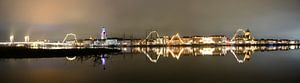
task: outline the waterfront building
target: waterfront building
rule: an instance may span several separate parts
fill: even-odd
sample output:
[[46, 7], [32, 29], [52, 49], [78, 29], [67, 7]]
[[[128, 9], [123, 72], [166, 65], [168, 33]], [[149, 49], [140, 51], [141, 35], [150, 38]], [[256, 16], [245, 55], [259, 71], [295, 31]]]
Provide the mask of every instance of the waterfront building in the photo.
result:
[[223, 44], [226, 44], [227, 40], [228, 41], [226, 36], [222, 35], [214, 35], [212, 36], [195, 36], [191, 38], [193, 38], [192, 41], [193, 39], [193, 44], [221, 44], [219, 45]]
[[24, 37], [24, 41], [26, 42], [30, 42], [30, 35], [29, 37], [28, 35]]
[[121, 39], [120, 41], [120, 45], [125, 46], [131, 46], [132, 44], [132, 43], [131, 39]]
[[82, 41], [82, 45], [85, 46], [93, 46], [91, 45], [95, 42], [94, 41], [93, 39], [85, 39], [83, 40]]
[[116, 46], [120, 45], [120, 42], [118, 40], [120, 39], [116, 38], [110, 38], [106, 39], [103, 45], [106, 46]]

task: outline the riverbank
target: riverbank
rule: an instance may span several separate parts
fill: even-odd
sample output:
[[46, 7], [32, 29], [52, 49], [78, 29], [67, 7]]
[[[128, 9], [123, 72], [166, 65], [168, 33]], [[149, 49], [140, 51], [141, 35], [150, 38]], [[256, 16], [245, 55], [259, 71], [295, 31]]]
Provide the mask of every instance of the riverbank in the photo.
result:
[[22, 47], [0, 47], [0, 54], [1, 52], [0, 58], [42, 58], [57, 57], [74, 56], [80, 56], [97, 55], [104, 54], [117, 53], [122, 51], [117, 49], [99, 48], [87, 48], [69, 49], [33, 49]]

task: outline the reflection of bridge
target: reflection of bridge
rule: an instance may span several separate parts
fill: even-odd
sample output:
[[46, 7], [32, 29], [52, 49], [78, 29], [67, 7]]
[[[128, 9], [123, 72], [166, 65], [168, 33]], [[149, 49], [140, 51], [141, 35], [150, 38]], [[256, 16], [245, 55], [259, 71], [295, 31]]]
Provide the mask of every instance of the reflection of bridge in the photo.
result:
[[[203, 56], [207, 55], [222, 56], [227, 54], [227, 51], [231, 51], [237, 60], [238, 61], [241, 63], [245, 61], [247, 59], [243, 60], [239, 60], [237, 57], [237, 54], [232, 50], [238, 50], [233, 47], [227, 48], [220, 47], [222, 48], [194, 48], [188, 47], [180, 48], [173, 47], [175, 48], [167, 47], [165, 48], [140, 48], [140, 52], [146, 55], [148, 59], [152, 62], [156, 63], [159, 59], [161, 56], [168, 57], [170, 56], [179, 60], [181, 56], [187, 56], [191, 55], [196, 56], [202, 55]], [[148, 53], [154, 53], [155, 56], [156, 54], [156, 58], [152, 58], [150, 54]], [[247, 58], [250, 58], [251, 55], [249, 55], [250, 54], [246, 52], [246, 54], [248, 54]], [[252, 50], [247, 50], [250, 51], [254, 51], [254, 49]]]
[[107, 54], [100, 54], [102, 55], [98, 55], [86, 56], [66, 56], [66, 60], [70, 61], [69, 62], [79, 61], [83, 62], [81, 61], [91, 61], [95, 64], [93, 65], [96, 66], [101, 65], [103, 68], [104, 71], [106, 69], [107, 61], [109, 57]]
[[[180, 59], [181, 55], [188, 52], [192, 52], [192, 49], [190, 48], [180, 48], [178, 49], [174, 48], [176, 49], [171, 49], [169, 47], [165, 48], [157, 48], [151, 49], [145, 48], [141, 48], [141, 52], [145, 54], [149, 59], [151, 62], [155, 62], [155, 64], [160, 57], [160, 56], [169, 57], [167, 56], [172, 56], [173, 58]], [[156, 59], [151, 58], [151, 57], [148, 53], [149, 51], [153, 51], [157, 56]]]
[[[153, 48], [132, 48], [137, 52], [139, 52], [145, 54], [150, 61], [156, 63], [157, 63], [161, 56], [162, 57], [169, 57], [169, 56], [178, 60], [183, 56], [208, 56], [206, 55], [213, 56], [224, 56], [230, 53], [232, 54], [238, 63], [243, 63], [246, 61], [250, 60], [252, 55], [254, 52], [255, 51], [267, 51], [282, 50], [297, 49], [300, 47], [296, 46], [288, 46], [272, 47], [261, 47], [252, 46], [248, 47], [201, 47], [196, 48], [188, 47], [171, 47]], [[243, 56], [244, 57], [240, 59], [239, 56]]]

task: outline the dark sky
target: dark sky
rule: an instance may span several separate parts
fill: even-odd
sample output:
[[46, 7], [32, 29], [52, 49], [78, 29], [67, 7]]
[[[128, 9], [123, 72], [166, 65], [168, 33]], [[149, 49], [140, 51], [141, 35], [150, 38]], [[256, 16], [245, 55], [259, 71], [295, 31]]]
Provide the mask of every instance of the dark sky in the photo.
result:
[[41, 39], [62, 40], [65, 33], [69, 33], [72, 32], [78, 34], [78, 36], [82, 38], [91, 35], [96, 36], [100, 29], [99, 30], [100, 25], [104, 25], [108, 27], [109, 36], [120, 36], [124, 33], [128, 34], [132, 34], [136, 37], [141, 37], [145, 36], [146, 31], [157, 30], [163, 35], [171, 35], [179, 32], [183, 35], [217, 35], [221, 34], [231, 36], [235, 31], [237, 29], [242, 26], [248, 27], [253, 32], [255, 37], [260, 38], [281, 38], [300, 39], [300, 0], [0, 0], [0, 25], [1, 41], [8, 40], [8, 35], [14, 33], [19, 40], [23, 40], [24, 34], [29, 34], [34, 39]]

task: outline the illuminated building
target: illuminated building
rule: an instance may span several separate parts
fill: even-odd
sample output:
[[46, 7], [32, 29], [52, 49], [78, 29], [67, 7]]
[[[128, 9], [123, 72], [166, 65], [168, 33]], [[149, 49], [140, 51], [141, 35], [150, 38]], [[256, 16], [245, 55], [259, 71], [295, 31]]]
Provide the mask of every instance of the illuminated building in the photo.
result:
[[131, 39], [132, 46], [144, 45], [141, 43], [143, 41], [139, 39]]
[[120, 42], [121, 45], [124, 46], [131, 46], [132, 45], [132, 41], [129, 39], [122, 39]]
[[194, 36], [193, 39], [193, 44], [220, 44], [218, 45], [225, 44], [227, 41], [227, 37], [222, 35], [216, 35], [212, 36]]
[[86, 46], [92, 46], [94, 40], [92, 39], [84, 39], [82, 42], [83, 45]]
[[[49, 40], [48, 42], [44, 41], [39, 41], [37, 42], [42, 42], [44, 43], [40, 43], [30, 42], [30, 38], [29, 36], [25, 36], [24, 38], [24, 42], [16, 42], [14, 41], [14, 37], [12, 34], [9, 38], [11, 42], [0, 42], [1, 45], [13, 46], [40, 46], [38, 45], [30, 45], [33, 44], [42, 44], [41, 46], [56, 46], [77, 47], [95, 47], [116, 46], [182, 46], [203, 45], [220, 45], [224, 46], [245, 45], [296, 45], [300, 44], [299, 40], [277, 39], [254, 39], [249, 29], [245, 30], [241, 29], [238, 29], [234, 35], [233, 38], [230, 39], [223, 35], [200, 36], [191, 36], [193, 37], [187, 36], [181, 37], [179, 33], [174, 34], [176, 35], [168, 36], [162, 36], [156, 31], [152, 31], [148, 34], [146, 38], [140, 39], [133, 39], [111, 38], [107, 38], [107, 33], [105, 27], [101, 27], [101, 38], [99, 39], [94, 39], [91, 35], [89, 39], [81, 40], [77, 40], [76, 34], [71, 33], [67, 34], [63, 40], [58, 42], [52, 43]], [[71, 40], [69, 39], [71, 36]]]
[[290, 39], [289, 44], [299, 44], [299, 40], [291, 40]]
[[117, 38], [108, 38], [104, 40], [100, 39], [97, 40], [93, 42], [91, 46], [101, 47], [104, 46], [117, 46], [121, 45], [122, 42], [118, 41], [121, 39]]
[[181, 39], [184, 43], [186, 45], [191, 45], [193, 43], [193, 39], [194, 38], [190, 37], [184, 36], [186, 37], [182, 37]]
[[115, 46], [120, 45], [120, 42], [119, 44], [118, 39], [110, 38], [111, 39], [106, 39], [103, 45], [108, 46]]

